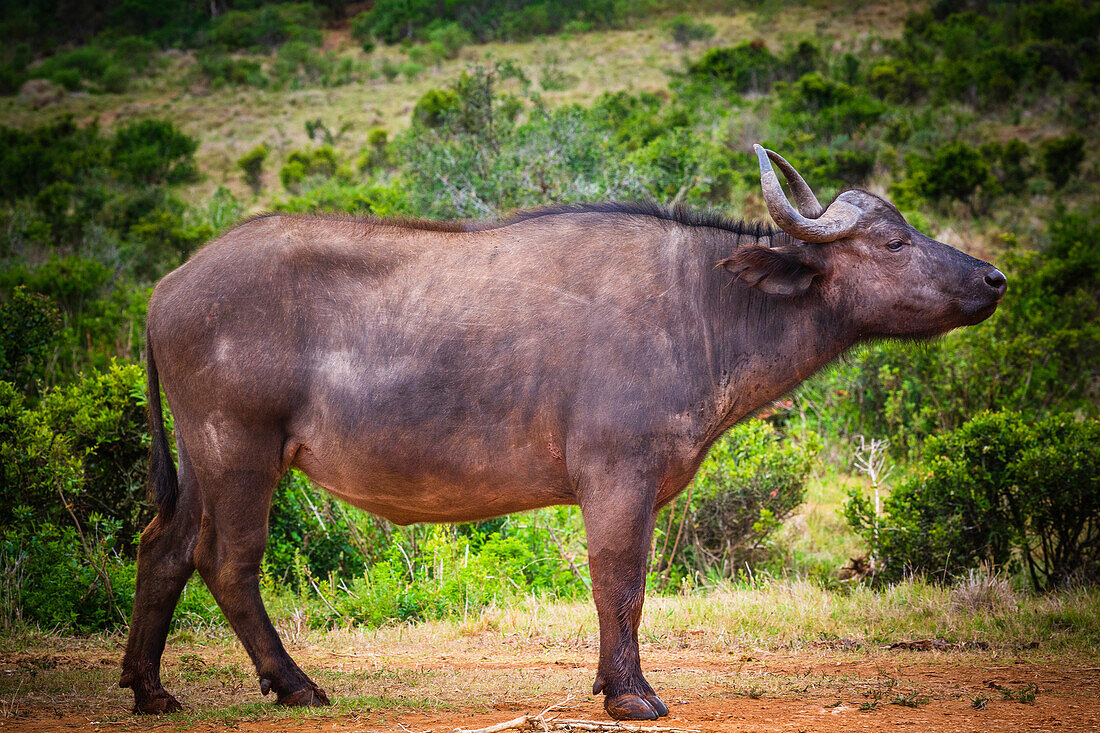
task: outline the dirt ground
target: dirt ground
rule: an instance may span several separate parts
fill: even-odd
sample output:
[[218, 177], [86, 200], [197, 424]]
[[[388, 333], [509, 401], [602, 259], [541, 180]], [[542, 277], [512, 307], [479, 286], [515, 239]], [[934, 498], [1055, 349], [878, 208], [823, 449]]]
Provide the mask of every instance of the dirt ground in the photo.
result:
[[[573, 648], [496, 638], [444, 645], [442, 652], [428, 657], [416, 643], [378, 653], [337, 645], [299, 645], [293, 652], [301, 665], [330, 693], [336, 705], [323, 710], [284, 711], [260, 697], [246, 657], [230, 643], [176, 645], [166, 656], [165, 684], [188, 708], [183, 714], [157, 719], [129, 715], [130, 691], [117, 689], [118, 642], [50, 651], [48, 644], [29, 651], [0, 653], [0, 731], [59, 731], [162, 730], [267, 732], [272, 731], [391, 731], [403, 733], [438, 733], [487, 727], [567, 701], [545, 717], [609, 721], [602, 709], [602, 698], [588, 695], [595, 670], [595, 651], [584, 641]], [[671, 711], [657, 726], [696, 731], [1071, 731], [1100, 730], [1100, 670], [1093, 659], [1046, 659], [1027, 651], [855, 648], [834, 643], [788, 653], [754, 649], [642, 648], [646, 674]]]

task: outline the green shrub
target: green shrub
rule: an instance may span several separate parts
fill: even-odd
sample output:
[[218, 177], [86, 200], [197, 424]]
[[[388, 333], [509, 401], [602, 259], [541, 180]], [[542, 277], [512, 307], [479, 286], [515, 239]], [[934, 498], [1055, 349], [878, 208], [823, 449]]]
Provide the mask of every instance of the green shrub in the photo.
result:
[[411, 60], [397, 64], [397, 72], [405, 75], [407, 81], [412, 82], [416, 80], [424, 71], [424, 65]]
[[686, 14], [679, 14], [668, 20], [663, 24], [663, 28], [668, 32], [676, 43], [686, 47], [693, 41], [707, 40], [714, 36], [716, 31], [713, 25], [706, 23], [696, 23], [692, 17]]
[[461, 48], [474, 42], [473, 35], [457, 22], [450, 22], [441, 24], [429, 29], [427, 35], [429, 42], [441, 52], [442, 57], [450, 59], [456, 58]]
[[382, 128], [373, 128], [367, 136], [367, 147], [361, 151], [358, 163], [359, 170], [365, 172], [378, 167], [384, 166], [387, 162], [387, 150], [389, 143], [388, 132]]
[[387, 185], [367, 184], [350, 185], [331, 179], [310, 188], [299, 196], [292, 197], [280, 202], [275, 206], [275, 210], [296, 213], [332, 213], [373, 214], [377, 216], [412, 216], [417, 214], [409, 203], [406, 191], [396, 182]]
[[35, 522], [22, 512], [17, 512], [12, 523], [0, 526], [0, 568], [6, 576], [8, 596], [3, 604], [4, 626], [9, 629], [26, 624], [78, 633], [125, 629], [131, 610], [135, 588], [135, 565], [114, 552], [118, 526], [98, 516], [92, 517], [79, 532], [74, 526]]
[[994, 141], [986, 143], [981, 146], [980, 151], [984, 158], [991, 163], [993, 173], [1002, 190], [1011, 194], [1020, 194], [1026, 190], [1030, 174], [1028, 167], [1028, 161], [1030, 154], [1027, 144], [1020, 140], [1014, 138], [1002, 144]]
[[909, 571], [947, 579], [984, 564], [1000, 569], [1023, 570], [1038, 591], [1081, 581], [1096, 582], [1100, 568], [1100, 420], [1076, 421], [1072, 415], [1054, 415], [1035, 422], [1011, 412], [985, 412], [941, 438], [929, 438], [921, 469], [884, 499], [881, 516], [876, 516], [871, 502], [858, 491], [852, 492], [844, 509], [849, 523], [869, 543], [883, 579], [897, 579]]
[[131, 553], [136, 535], [152, 518], [152, 511], [145, 499], [145, 477], [149, 441], [145, 432], [144, 372], [137, 365], [111, 365], [105, 372], [88, 373], [82, 381], [66, 387], [49, 389], [33, 409], [5, 382], [5, 404], [0, 435], [0, 450], [5, 460], [0, 482], [0, 509], [7, 518], [23, 505], [35, 520], [58, 526], [72, 525], [74, 516], [83, 525], [95, 512], [118, 525], [118, 548]]
[[263, 68], [259, 61], [247, 58], [233, 58], [220, 49], [201, 49], [196, 53], [197, 69], [215, 87], [226, 85], [244, 85], [256, 87], [265, 87], [268, 83], [268, 75], [263, 72]]
[[333, 582], [320, 586], [338, 619], [375, 626], [394, 620], [405, 621], [463, 617], [490, 605], [506, 603], [533, 593], [570, 598], [586, 593], [587, 578], [576, 564], [569, 568], [559, 554], [558, 541], [573, 546], [581, 532], [578, 522], [570, 521], [570, 509], [560, 507], [525, 516], [527, 522], [511, 517], [472, 525], [423, 527], [423, 540], [412, 546], [408, 534], [394, 532], [383, 559], [364, 568], [363, 574], [347, 585], [346, 592]]
[[315, 489], [303, 475], [292, 470], [283, 477], [276, 489], [269, 518], [268, 544], [264, 555], [264, 571], [266, 575], [298, 593], [309, 588], [311, 581], [333, 577], [348, 578], [362, 574], [365, 563], [379, 559], [380, 548], [385, 546], [386, 538], [376, 521], [364, 513], [349, 507], [322, 490]]
[[61, 321], [59, 311], [50, 298], [39, 293], [28, 293], [25, 284], [14, 287], [6, 302], [0, 303], [0, 379], [12, 385], [23, 394], [38, 392], [38, 384], [45, 381], [48, 357], [58, 343]]
[[253, 191], [253, 193], [258, 193], [262, 187], [262, 180], [263, 166], [269, 152], [266, 146], [261, 144], [255, 147], [238, 160], [238, 166], [244, 173], [245, 180]]
[[437, 128], [443, 125], [449, 116], [454, 114], [458, 111], [460, 103], [458, 94], [454, 91], [450, 90], [430, 89], [422, 95], [415, 105], [413, 111], [413, 119], [424, 126], [431, 128]]
[[84, 80], [98, 82], [111, 63], [111, 55], [104, 49], [97, 46], [85, 46], [69, 51], [61, 52], [47, 58], [30, 72], [33, 77], [49, 79], [71, 91], [82, 89]]
[[289, 41], [305, 43], [313, 47], [320, 44], [321, 12], [313, 3], [277, 3], [265, 4], [254, 10], [230, 10], [217, 17], [212, 26], [210, 35], [212, 43], [232, 49], [243, 49], [261, 46], [272, 48]]
[[101, 85], [104, 91], [111, 93], [117, 94], [125, 92], [128, 87], [130, 82], [131, 74], [129, 70], [121, 65], [117, 64], [111, 64], [104, 72], [101, 78]]
[[18, 93], [27, 79], [25, 71], [15, 68], [11, 63], [0, 63], [0, 96], [12, 96]]
[[192, 157], [198, 146], [198, 141], [186, 135], [170, 122], [150, 119], [128, 124], [116, 132], [110, 148], [112, 166], [134, 183], [151, 184], [192, 180], [198, 174]]
[[308, 179], [327, 179], [336, 176], [338, 171], [338, 161], [335, 150], [331, 146], [325, 145], [312, 150], [296, 150], [291, 152], [286, 163], [280, 170], [279, 176], [283, 185], [288, 191], [297, 192]]
[[867, 86], [877, 96], [892, 103], [913, 103], [925, 94], [928, 88], [928, 81], [917, 67], [911, 63], [895, 59], [886, 59], [873, 65], [867, 75]]
[[697, 81], [710, 83], [717, 82], [727, 85], [736, 92], [767, 91], [781, 76], [782, 67], [779, 59], [769, 51], [763, 41], [758, 40], [737, 46], [710, 49], [696, 62], [691, 65], [688, 70], [689, 77]]
[[119, 38], [109, 43], [115, 62], [134, 72], [147, 72], [154, 59], [154, 55], [157, 49], [155, 43], [145, 37], [132, 35]]
[[[935, 149], [930, 156], [914, 155], [906, 157], [908, 185], [922, 196], [935, 200], [957, 200], [967, 202], [972, 201], [977, 190], [992, 181], [990, 165], [980, 151], [964, 141], [955, 141]], [[914, 205], [906, 195], [906, 186], [896, 186], [892, 190], [903, 204]]]
[[759, 562], [766, 554], [771, 536], [803, 501], [804, 487], [817, 446], [813, 444], [797, 445], [785, 439], [769, 424], [761, 420], [752, 420], [736, 426], [715, 443], [686, 494], [663, 510], [658, 517], [655, 545], [656, 571], [667, 578], [698, 573], [704, 577], [735, 578], [746, 564]]
[[1070, 136], [1049, 139], [1043, 142], [1040, 149], [1040, 157], [1044, 173], [1056, 188], [1062, 188], [1077, 173], [1084, 158], [1084, 138], [1078, 135], [1068, 135]]
[[397, 65], [389, 57], [385, 57], [380, 61], [379, 69], [386, 81], [392, 83], [401, 72]]
[[282, 85], [292, 84], [294, 88], [319, 82], [325, 67], [324, 57], [313, 50], [309, 44], [299, 41], [293, 41], [285, 44], [280, 48], [273, 69], [274, 73]]

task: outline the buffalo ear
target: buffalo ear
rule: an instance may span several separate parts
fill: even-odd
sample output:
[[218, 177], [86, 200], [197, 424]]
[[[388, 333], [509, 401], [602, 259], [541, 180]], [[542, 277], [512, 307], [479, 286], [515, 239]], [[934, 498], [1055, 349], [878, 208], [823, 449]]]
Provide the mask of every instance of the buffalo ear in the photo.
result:
[[718, 263], [732, 273], [743, 285], [756, 288], [772, 295], [792, 296], [804, 293], [810, 286], [814, 277], [821, 272], [808, 261], [801, 248], [791, 247], [770, 248], [762, 245], [750, 245], [739, 248], [731, 257]]

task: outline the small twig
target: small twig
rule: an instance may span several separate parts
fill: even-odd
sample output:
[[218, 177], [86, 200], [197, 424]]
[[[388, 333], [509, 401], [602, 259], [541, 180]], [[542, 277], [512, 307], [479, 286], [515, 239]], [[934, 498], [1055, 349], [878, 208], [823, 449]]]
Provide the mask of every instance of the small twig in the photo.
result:
[[403, 556], [406, 562], [408, 569], [410, 579], [410, 583], [411, 582], [415, 583], [415, 576], [412, 563], [408, 555], [403, 548], [399, 542], [397, 542], [396, 545]]
[[[407, 733], [413, 733], [413, 731], [403, 724], [398, 722], [398, 726]], [[434, 729], [427, 729], [418, 733], [432, 733]]]
[[567, 554], [563, 545], [559, 540], [553, 528], [547, 525], [544, 528], [548, 531], [560, 554], [568, 563], [572, 572], [587, 588], [591, 588], [589, 581], [581, 572], [575, 563], [571, 555]]
[[127, 617], [117, 605], [115, 601], [113, 587], [105, 566], [101, 566], [94, 558], [91, 547], [83, 532], [79, 521], [70, 503], [66, 498], [60, 486], [57, 489], [63, 505], [71, 516], [87, 558], [88, 562], [104, 582], [107, 593], [107, 600], [109, 605], [120, 617], [124, 626], [127, 622]]
[[317, 594], [329, 609], [338, 616], [343, 616], [324, 595], [315, 580], [311, 576], [307, 576], [311, 585]]
[[525, 715], [517, 718], [487, 727], [476, 729], [468, 729], [458, 728], [454, 729], [454, 733], [497, 733], [501, 731], [512, 729], [522, 729], [528, 727], [535, 718], [533, 716]]

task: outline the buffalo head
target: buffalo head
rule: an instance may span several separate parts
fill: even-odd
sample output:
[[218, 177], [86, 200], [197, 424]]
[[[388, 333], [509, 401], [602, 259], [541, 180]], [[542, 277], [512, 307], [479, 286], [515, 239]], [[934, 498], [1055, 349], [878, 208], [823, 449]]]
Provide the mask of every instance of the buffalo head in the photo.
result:
[[[756, 144], [763, 194], [772, 219], [791, 239], [777, 238], [771, 247], [758, 245], [742, 248], [722, 263], [744, 284], [775, 295], [796, 296], [818, 291], [815, 295], [833, 303], [849, 317], [861, 336], [931, 337], [961, 326], [976, 324], [993, 314], [1006, 290], [1006, 277], [995, 267], [926, 236], [907, 223], [895, 206], [878, 196], [858, 189], [842, 192], [827, 208], [821, 206], [809, 186], [783, 157]], [[797, 208], [786, 198], [772, 165], [774, 161], [786, 178]]]

